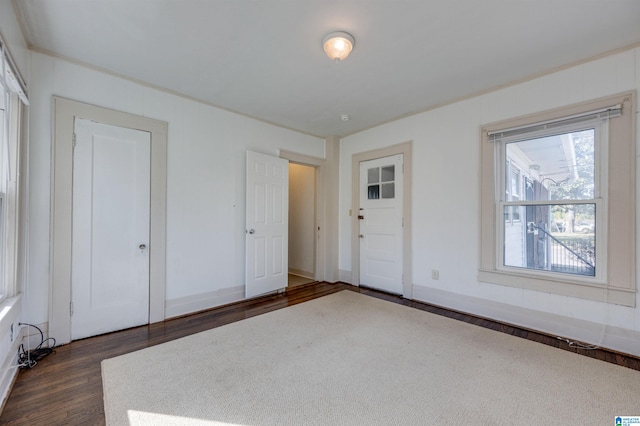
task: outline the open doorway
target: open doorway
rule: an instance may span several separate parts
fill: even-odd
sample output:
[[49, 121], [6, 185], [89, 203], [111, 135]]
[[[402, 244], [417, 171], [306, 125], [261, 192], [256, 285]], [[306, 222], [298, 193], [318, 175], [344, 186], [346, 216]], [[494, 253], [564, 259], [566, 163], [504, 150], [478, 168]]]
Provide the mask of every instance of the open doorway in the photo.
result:
[[301, 164], [289, 163], [289, 246], [288, 263], [289, 267], [288, 286], [291, 287], [314, 282], [316, 274], [316, 231], [317, 227], [316, 212], [316, 167]]

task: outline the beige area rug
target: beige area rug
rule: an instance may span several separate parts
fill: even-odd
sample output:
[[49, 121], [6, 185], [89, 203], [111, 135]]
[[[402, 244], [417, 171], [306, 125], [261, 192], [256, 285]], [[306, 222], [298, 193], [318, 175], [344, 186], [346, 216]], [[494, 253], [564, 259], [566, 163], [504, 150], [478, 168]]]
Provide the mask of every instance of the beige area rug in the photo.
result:
[[132, 353], [103, 361], [102, 370], [107, 425], [546, 425], [613, 425], [615, 415], [640, 415], [640, 372], [610, 364], [515, 337], [352, 292], [343, 291], [338, 293]]

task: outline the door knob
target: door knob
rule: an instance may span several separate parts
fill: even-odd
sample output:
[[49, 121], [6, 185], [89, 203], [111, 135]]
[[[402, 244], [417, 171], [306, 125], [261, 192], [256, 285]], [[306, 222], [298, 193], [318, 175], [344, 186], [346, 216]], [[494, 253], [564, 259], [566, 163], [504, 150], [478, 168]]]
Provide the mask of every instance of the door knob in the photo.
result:
[[247, 232], [250, 234], [255, 234], [255, 230], [253, 229], [251, 229]]
[[364, 238], [364, 236], [365, 235], [361, 234], [360, 233], [359, 238], [363, 239], [361, 238]]
[[146, 249], [147, 248], [146, 244], [140, 244], [139, 247], [140, 250], [142, 251]]

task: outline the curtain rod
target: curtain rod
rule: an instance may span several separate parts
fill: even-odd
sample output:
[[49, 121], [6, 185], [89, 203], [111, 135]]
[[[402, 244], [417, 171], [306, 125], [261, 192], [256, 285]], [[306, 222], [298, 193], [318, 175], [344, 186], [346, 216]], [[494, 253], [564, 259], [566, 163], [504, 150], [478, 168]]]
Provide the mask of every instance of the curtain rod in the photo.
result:
[[486, 135], [491, 136], [503, 133], [507, 133], [519, 130], [541, 126], [554, 123], [558, 123], [575, 119], [605, 112], [614, 112], [622, 110], [622, 104], [618, 104], [612, 106], [586, 112], [556, 119], [533, 123], [526, 125], [492, 131], [488, 131]]
[[[27, 94], [27, 88], [26, 83], [22, 77], [4, 40], [0, 34], [0, 49], [2, 56], [2, 73], [1, 77], [7, 89], [16, 92], [25, 105], [29, 105]], [[15, 84], [11, 84], [12, 81]]]

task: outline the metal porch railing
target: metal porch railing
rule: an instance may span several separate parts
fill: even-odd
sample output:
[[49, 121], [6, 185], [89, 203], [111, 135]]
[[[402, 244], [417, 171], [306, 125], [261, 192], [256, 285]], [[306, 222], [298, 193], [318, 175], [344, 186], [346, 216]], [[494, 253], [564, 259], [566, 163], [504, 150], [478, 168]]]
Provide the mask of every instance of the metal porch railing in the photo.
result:
[[550, 243], [550, 249], [547, 253], [550, 258], [546, 263], [551, 271], [581, 275], [591, 276], [595, 276], [595, 247], [591, 244], [585, 244], [584, 241], [577, 241], [573, 244], [566, 242], [560, 240], [542, 228], [534, 225], [541, 234], [542, 232]]

